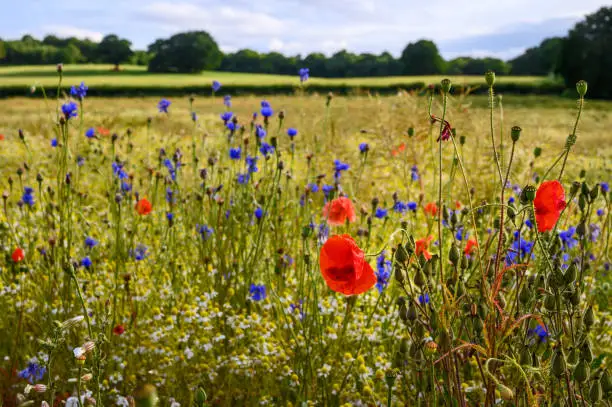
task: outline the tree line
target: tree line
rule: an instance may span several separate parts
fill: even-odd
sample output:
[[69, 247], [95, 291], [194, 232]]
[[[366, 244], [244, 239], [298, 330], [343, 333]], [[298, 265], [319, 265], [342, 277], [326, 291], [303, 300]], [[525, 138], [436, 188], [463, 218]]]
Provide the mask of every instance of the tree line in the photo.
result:
[[109, 63], [118, 68], [120, 64], [146, 65], [151, 72], [195, 73], [204, 70], [217, 70], [235, 72], [281, 74], [294, 75], [302, 67], [309, 67], [311, 77], [345, 77], [448, 74], [453, 75], [479, 75], [488, 70], [492, 70], [499, 74], [520, 75], [561, 75], [569, 85], [578, 78], [598, 84], [598, 94], [612, 98], [612, 32], [611, 28], [612, 7], [603, 7], [580, 22], [564, 37], [548, 38], [537, 46], [528, 49], [521, 55], [508, 61], [495, 58], [458, 57], [447, 61], [442, 58], [435, 43], [428, 40], [421, 40], [408, 44], [397, 59], [387, 51], [377, 55], [369, 53], [357, 54], [343, 50], [328, 56], [321, 53], [312, 53], [306, 56], [287, 56], [277, 52], [261, 53], [247, 48], [231, 53], [223, 53], [214, 39], [206, 31], [194, 31], [176, 34], [166, 39], [158, 39], [145, 50], [133, 50], [130, 41], [113, 34], [105, 36], [100, 42], [75, 38], [59, 38], [51, 34], [40, 40], [28, 35], [16, 40], [0, 40], [0, 65], [27, 65], [65, 63]]

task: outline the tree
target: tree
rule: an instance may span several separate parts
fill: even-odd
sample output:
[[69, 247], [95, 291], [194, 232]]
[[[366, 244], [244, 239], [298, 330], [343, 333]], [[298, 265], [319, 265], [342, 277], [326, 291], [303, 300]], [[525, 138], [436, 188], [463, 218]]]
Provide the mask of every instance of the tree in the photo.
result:
[[97, 61], [105, 63], [110, 63], [115, 65], [115, 70], [119, 70], [119, 65], [123, 63], [128, 62], [133, 53], [131, 49], [131, 42], [128, 40], [119, 38], [117, 35], [111, 34], [104, 37], [97, 48]]
[[211, 36], [206, 31], [189, 31], [191, 32], [180, 33], [173, 36], [166, 40], [158, 40], [149, 46], [149, 53], [155, 54], [149, 63], [148, 70], [152, 72], [169, 72], [192, 73], [200, 72], [203, 70], [212, 70], [216, 69], [220, 66], [223, 56], [217, 44]]
[[511, 67], [511, 73], [514, 75], [539, 75], [537, 76], [548, 75], [554, 72], [556, 68], [559, 59], [562, 46], [562, 38], [556, 37], [546, 39], [538, 46], [527, 49], [523, 54], [510, 61]]
[[612, 7], [602, 7], [599, 11], [585, 17], [584, 21], [577, 23], [562, 42], [559, 63], [557, 71], [565, 80], [566, 86], [573, 87], [577, 81], [584, 79], [588, 82], [590, 96], [605, 98], [612, 98], [612, 40]]
[[429, 40], [420, 40], [415, 43], [409, 43], [403, 51], [400, 59], [403, 64], [404, 68], [403, 70], [405, 75], [429, 75], [440, 74], [444, 72], [444, 67], [445, 63], [439, 52], [439, 51], [435, 43]]

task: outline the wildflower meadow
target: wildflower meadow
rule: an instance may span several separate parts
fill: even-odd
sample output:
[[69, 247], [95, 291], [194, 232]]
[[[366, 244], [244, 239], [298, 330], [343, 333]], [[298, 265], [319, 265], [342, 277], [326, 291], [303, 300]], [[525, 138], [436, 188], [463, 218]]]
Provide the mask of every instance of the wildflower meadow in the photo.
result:
[[480, 79], [488, 97], [453, 91], [451, 80], [391, 96], [338, 96], [308, 92], [309, 69], [300, 69], [294, 96], [225, 96], [222, 80], [212, 82], [210, 94], [188, 97], [99, 99], [88, 97], [88, 83], [67, 83], [60, 64], [55, 85], [31, 89], [42, 98], [18, 98], [1, 102], [0, 143], [0, 309], [0, 407], [156, 406], [187, 407], [259, 405], [290, 406], [609, 406], [612, 399], [612, 322], [609, 311], [611, 218], [609, 113], [595, 102], [590, 105], [587, 82], [577, 82], [572, 98], [554, 99], [562, 107], [547, 109], [546, 98], [521, 108], [528, 95], [505, 99], [495, 93], [496, 74], [488, 72]]

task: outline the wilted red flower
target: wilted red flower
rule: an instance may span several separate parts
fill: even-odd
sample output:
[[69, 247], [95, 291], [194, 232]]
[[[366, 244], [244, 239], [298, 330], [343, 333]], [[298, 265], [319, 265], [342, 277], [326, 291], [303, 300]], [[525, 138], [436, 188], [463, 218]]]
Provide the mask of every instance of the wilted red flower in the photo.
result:
[[125, 331], [125, 329], [123, 325], [119, 324], [120, 325], [116, 325], [113, 329], [113, 334], [118, 335], [116, 336], [122, 335]]
[[14, 263], [18, 263], [24, 260], [25, 258], [25, 253], [23, 249], [18, 247], [16, 247], [11, 256], [12, 259]]
[[353, 206], [351, 200], [345, 197], [339, 197], [325, 204], [323, 211], [323, 216], [327, 219], [327, 223], [331, 225], [343, 225], [347, 220], [353, 223], [356, 219], [355, 211]]
[[135, 207], [136, 211], [141, 215], [147, 215], [151, 213], [152, 209], [152, 204], [145, 198], [141, 198], [137, 203]]
[[539, 232], [545, 232], [550, 230], [554, 227], [558, 220], [562, 211], [566, 206], [564, 189], [560, 182], [556, 180], [543, 182], [537, 190], [534, 202], [536, 220]]
[[[442, 131], [437, 140], [435, 140], [439, 142], [440, 140], [445, 141], [449, 139], [452, 135], [452, 128], [449, 122], [445, 120], [443, 122], [443, 126]], [[439, 118], [433, 115], [431, 115], [430, 120], [431, 124], [433, 124], [437, 122], [442, 122], [442, 119]]]
[[415, 242], [415, 247], [416, 245], [415, 252], [417, 256], [418, 256], [422, 254], [427, 260], [431, 259], [432, 255], [428, 252], [429, 245], [433, 239], [433, 236], [428, 236], [428, 237], [420, 239]]
[[424, 209], [425, 213], [433, 217], [434, 215], [435, 217], [438, 211], [438, 208], [436, 204], [437, 203], [432, 202], [425, 204]]
[[322, 247], [320, 253], [320, 267], [322, 275], [328, 287], [334, 291], [347, 295], [357, 295], [366, 292], [375, 285], [377, 278], [372, 268], [366, 260], [364, 253], [357, 245], [351, 236], [345, 234], [343, 235], [336, 235], [329, 238]]
[[478, 244], [476, 240], [474, 239], [469, 239], [466, 244], [466, 246], [464, 249], [464, 253], [465, 255], [469, 255], [472, 254], [475, 248], [478, 247]]

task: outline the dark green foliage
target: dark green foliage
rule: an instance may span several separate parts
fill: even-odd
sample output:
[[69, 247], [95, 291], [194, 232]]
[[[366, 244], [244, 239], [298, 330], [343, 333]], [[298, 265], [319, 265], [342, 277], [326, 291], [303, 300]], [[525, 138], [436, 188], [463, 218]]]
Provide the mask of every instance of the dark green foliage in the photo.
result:
[[585, 80], [589, 85], [589, 97], [612, 98], [612, 92], [612, 34], [612, 7], [604, 7], [595, 13], [587, 16], [585, 20], [576, 24], [567, 37], [563, 39], [559, 63], [557, 71], [564, 79], [567, 87], [572, 87], [580, 80]]
[[403, 51], [400, 59], [403, 65], [403, 73], [407, 75], [428, 75], [443, 74], [445, 62], [441, 56], [435, 43], [429, 40], [420, 40], [415, 43], [409, 43]]
[[119, 65], [123, 63], [128, 62], [133, 53], [131, 49], [131, 42], [125, 39], [121, 39], [116, 35], [112, 34], [104, 37], [97, 47], [97, 53], [99, 62], [108, 63], [112, 63], [118, 68]]
[[156, 72], [195, 73], [205, 70], [213, 70], [219, 68], [221, 63], [222, 55], [217, 44], [209, 34], [203, 31], [193, 31], [174, 35], [166, 40], [158, 40], [149, 47], [149, 53], [154, 55], [149, 64], [149, 71]]
[[514, 75], [548, 75], [555, 72], [560, 54], [563, 38], [555, 37], [546, 39], [538, 46], [527, 49], [523, 54], [510, 61], [511, 67], [510, 73]]

